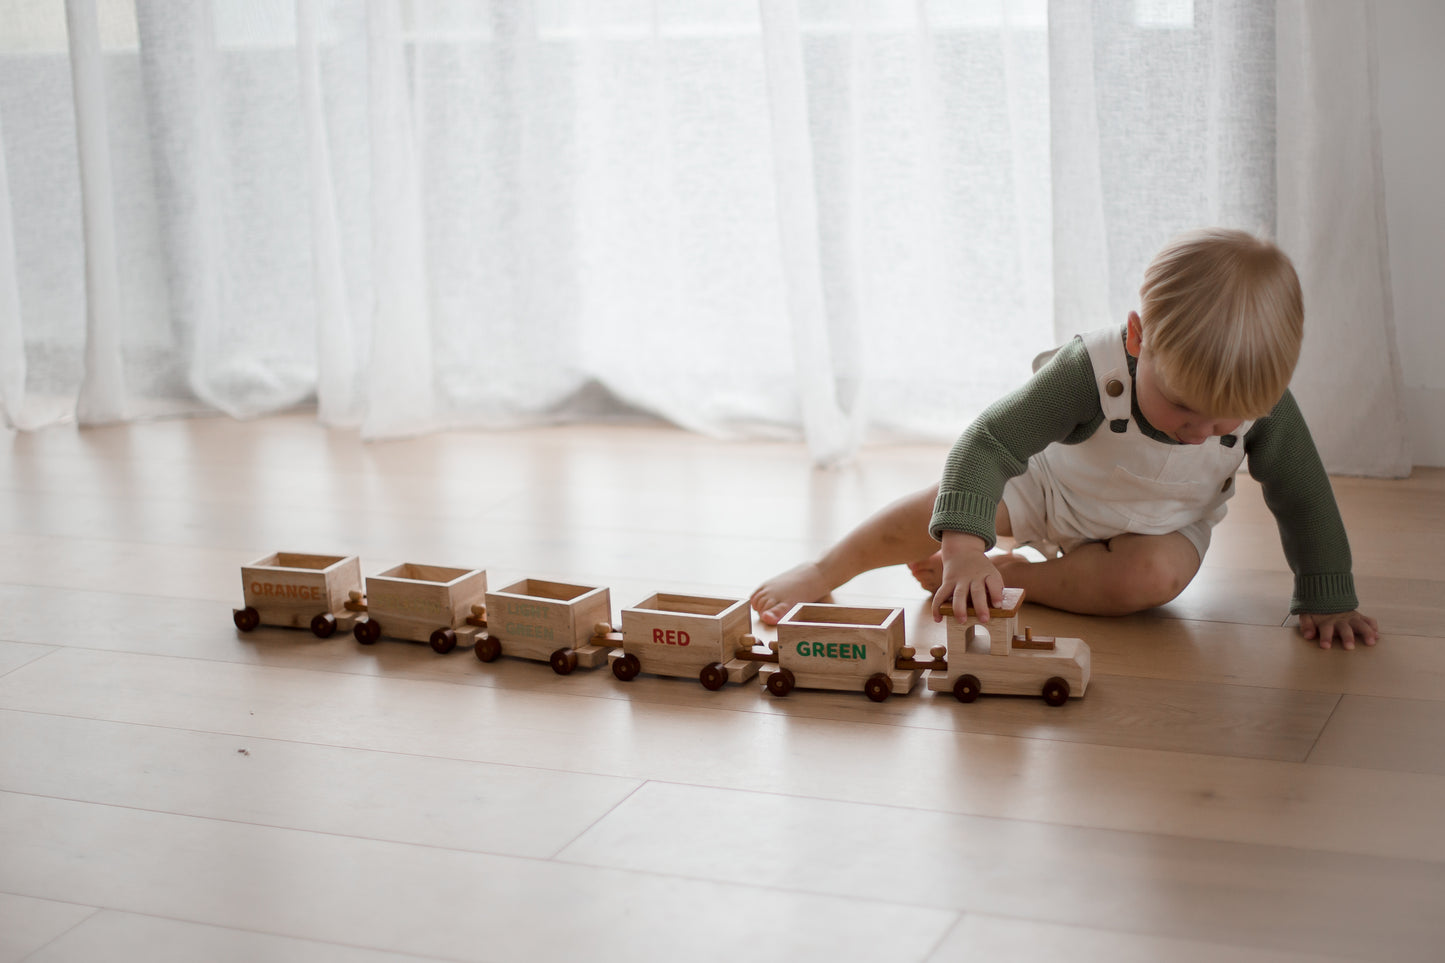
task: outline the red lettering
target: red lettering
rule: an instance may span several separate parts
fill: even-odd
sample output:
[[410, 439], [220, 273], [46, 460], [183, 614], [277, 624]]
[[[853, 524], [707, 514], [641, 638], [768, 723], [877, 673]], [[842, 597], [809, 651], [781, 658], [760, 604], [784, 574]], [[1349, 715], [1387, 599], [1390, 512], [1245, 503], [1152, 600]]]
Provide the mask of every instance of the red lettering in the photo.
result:
[[664, 631], [658, 627], [653, 630], [653, 642], [656, 644], [660, 644], [664, 643]]
[[685, 630], [664, 630], [656, 627], [653, 631], [653, 643], [658, 644], [685, 646], [690, 645], [690, 636]]

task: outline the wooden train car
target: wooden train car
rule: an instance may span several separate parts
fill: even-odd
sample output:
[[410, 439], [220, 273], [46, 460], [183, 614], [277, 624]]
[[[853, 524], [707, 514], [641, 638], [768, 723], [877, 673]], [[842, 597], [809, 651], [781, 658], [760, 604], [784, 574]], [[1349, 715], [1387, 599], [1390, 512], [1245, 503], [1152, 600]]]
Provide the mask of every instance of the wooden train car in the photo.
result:
[[461, 644], [472, 644], [481, 630], [470, 622], [473, 607], [481, 603], [486, 593], [487, 583], [485, 570], [403, 563], [377, 575], [367, 577], [365, 599], [355, 598], [347, 605], [351, 610], [367, 613], [354, 625], [353, 634], [362, 644], [372, 644], [383, 636], [429, 643], [435, 652], [446, 654]]
[[[605, 637], [611, 630], [611, 605], [609, 589], [524, 578], [500, 591], [486, 593], [486, 635], [478, 640], [475, 651], [479, 660], [490, 663], [503, 654], [548, 662], [558, 674], [567, 675], [579, 666], [591, 668], [605, 661], [611, 647]], [[600, 627], [609, 630], [597, 638]]]
[[642, 672], [664, 676], [697, 678], [706, 689], [717, 691], [729, 682], [740, 683], [758, 674], [759, 661], [738, 657], [752, 647], [744, 639], [751, 630], [751, 612], [745, 600], [658, 593], [621, 612], [622, 632], [598, 632], [595, 637], [620, 645], [610, 655], [613, 673], [619, 680], [630, 681]]
[[339, 628], [350, 628], [356, 617], [345, 606], [351, 593], [362, 588], [359, 559], [356, 555], [345, 556], [276, 552], [242, 566], [243, 608], [233, 610], [233, 622], [240, 631], [250, 632], [260, 625], [300, 628], [307, 627], [319, 638], [328, 638]]
[[820, 603], [801, 603], [793, 607], [777, 625], [778, 637], [771, 654], [746, 653], [741, 657], [773, 663], [762, 667], [768, 692], [783, 697], [797, 687], [865, 692], [872, 701], [882, 702], [895, 692], [908, 693], [923, 673], [923, 669], [898, 665], [913, 654], [905, 651], [905, 621], [903, 608], [869, 608]]
[[1018, 613], [1024, 597], [1023, 589], [1005, 589], [1002, 605], [990, 608], [990, 623], [979, 624], [971, 604], [962, 619], [957, 618], [951, 606], [943, 606], [947, 624], [947, 664], [931, 670], [926, 684], [931, 691], [951, 691], [960, 702], [972, 702], [981, 694], [1025, 695], [1042, 697], [1047, 704], [1057, 707], [1084, 695], [1090, 679], [1090, 648], [1081, 638], [1035, 637], [1030, 628], [1018, 635]]

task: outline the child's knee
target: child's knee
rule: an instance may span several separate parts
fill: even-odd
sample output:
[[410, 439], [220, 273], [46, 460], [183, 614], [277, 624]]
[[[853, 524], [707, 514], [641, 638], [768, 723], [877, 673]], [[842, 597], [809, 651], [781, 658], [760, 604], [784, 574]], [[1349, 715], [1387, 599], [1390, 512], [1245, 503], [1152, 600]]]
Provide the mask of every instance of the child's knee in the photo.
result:
[[1141, 611], [1168, 603], [1181, 594], [1191, 581], [1199, 566], [1169, 543], [1152, 540], [1159, 537], [1142, 536], [1141, 541], [1129, 546], [1130, 552], [1118, 586], [1120, 607], [1132, 611]]

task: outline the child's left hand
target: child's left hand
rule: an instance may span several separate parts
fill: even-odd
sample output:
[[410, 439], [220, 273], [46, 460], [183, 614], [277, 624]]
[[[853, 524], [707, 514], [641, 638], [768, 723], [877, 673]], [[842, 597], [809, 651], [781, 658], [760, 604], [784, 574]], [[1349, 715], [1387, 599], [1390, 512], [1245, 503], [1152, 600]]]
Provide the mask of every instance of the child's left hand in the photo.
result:
[[1353, 650], [1358, 639], [1368, 646], [1374, 646], [1378, 639], [1378, 626], [1375, 620], [1355, 610], [1346, 612], [1322, 615], [1303, 613], [1299, 614], [1299, 626], [1306, 639], [1317, 640], [1321, 649], [1331, 649], [1333, 640], [1337, 638], [1345, 650]]

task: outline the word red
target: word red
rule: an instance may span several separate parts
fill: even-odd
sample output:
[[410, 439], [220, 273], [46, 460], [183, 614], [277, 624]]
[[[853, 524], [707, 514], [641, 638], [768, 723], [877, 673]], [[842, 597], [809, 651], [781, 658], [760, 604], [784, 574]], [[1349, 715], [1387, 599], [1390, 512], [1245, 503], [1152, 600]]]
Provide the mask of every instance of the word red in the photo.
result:
[[685, 630], [664, 630], [656, 627], [653, 631], [653, 637], [652, 641], [656, 644], [663, 644], [685, 646], [690, 644], [690, 636]]

